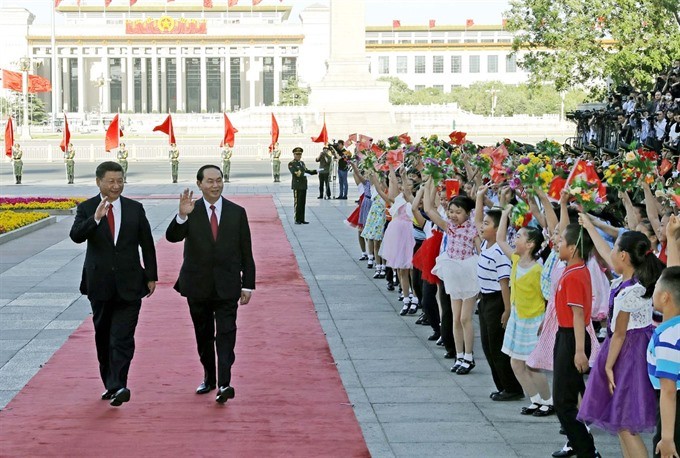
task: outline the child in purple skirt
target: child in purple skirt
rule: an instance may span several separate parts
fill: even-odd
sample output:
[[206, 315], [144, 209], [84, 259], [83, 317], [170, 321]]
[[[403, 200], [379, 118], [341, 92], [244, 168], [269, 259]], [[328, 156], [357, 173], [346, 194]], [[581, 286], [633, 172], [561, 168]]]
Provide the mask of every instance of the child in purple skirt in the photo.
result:
[[613, 250], [598, 233], [588, 215], [581, 213], [580, 222], [584, 229], [588, 231], [600, 255], [620, 277], [611, 286], [607, 335], [587, 383], [585, 393], [579, 410], [578, 419], [596, 426], [612, 434], [618, 434], [624, 456], [648, 456], [646, 447], [639, 433], [653, 431], [656, 423], [656, 402], [654, 390], [647, 376], [646, 349], [653, 332], [652, 319], [652, 296], [655, 285], [663, 269], [663, 265], [654, 254], [648, 239], [644, 234], [634, 231], [623, 233], [617, 240]]

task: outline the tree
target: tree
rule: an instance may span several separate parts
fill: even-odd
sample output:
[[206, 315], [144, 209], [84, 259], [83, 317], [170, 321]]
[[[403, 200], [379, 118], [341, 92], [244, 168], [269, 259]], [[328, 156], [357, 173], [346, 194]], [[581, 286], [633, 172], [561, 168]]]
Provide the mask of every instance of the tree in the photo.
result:
[[628, 85], [645, 89], [651, 86], [657, 74], [667, 69], [680, 53], [680, 3], [676, 0], [511, 0], [511, 8], [507, 14], [507, 28], [515, 33], [513, 48], [515, 52], [527, 51], [518, 64], [530, 73], [531, 83], [553, 82], [558, 91], [580, 86], [590, 87], [593, 93], [603, 89], [609, 78], [615, 85]]
[[310, 90], [299, 86], [299, 81], [293, 77], [283, 83], [280, 93], [280, 100], [279, 105], [286, 106], [304, 106], [308, 104], [308, 99]]
[[414, 91], [410, 89], [406, 83], [396, 77], [380, 77], [377, 81], [390, 82], [389, 95], [389, 102], [394, 105], [411, 104]]
[[[20, 126], [23, 122], [23, 96], [21, 93], [13, 92], [9, 98], [0, 98], [0, 112], [3, 116], [7, 113], [11, 114], [15, 119], [15, 122]], [[30, 124], [35, 125], [41, 125], [46, 121], [47, 117], [44, 102], [34, 94], [29, 94], [28, 104], [29, 120]]]

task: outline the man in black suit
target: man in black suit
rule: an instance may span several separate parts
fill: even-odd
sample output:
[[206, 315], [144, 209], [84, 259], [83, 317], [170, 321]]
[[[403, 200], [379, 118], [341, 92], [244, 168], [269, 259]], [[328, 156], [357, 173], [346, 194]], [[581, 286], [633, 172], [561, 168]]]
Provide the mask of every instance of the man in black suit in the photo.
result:
[[[110, 401], [111, 406], [119, 406], [130, 399], [130, 391], [127, 387], [128, 372], [135, 348], [134, 334], [143, 297], [153, 293], [157, 279], [157, 264], [153, 237], [143, 206], [138, 202], [121, 196], [124, 186], [123, 168], [116, 162], [108, 161], [100, 164], [96, 170], [96, 182], [100, 191], [98, 195], [78, 205], [70, 236], [75, 243], [88, 242], [80, 289], [81, 293], [88, 296], [92, 307], [96, 346], [101, 378], [106, 388], [101, 398]], [[143, 265], [140, 261], [139, 252], [141, 246]]]
[[[231, 368], [235, 360], [236, 320], [238, 303], [247, 304], [255, 287], [255, 265], [252, 253], [250, 230], [245, 209], [222, 197], [224, 184], [221, 170], [215, 165], [205, 165], [197, 171], [197, 184], [203, 195], [201, 199], [193, 200], [193, 191], [186, 190], [181, 194], [178, 213], [167, 228], [166, 239], [173, 243], [184, 240], [184, 259], [175, 288], [182, 296], [186, 297], [194, 326], [199, 356], [204, 369], [203, 381], [195, 391], [199, 394], [205, 394], [219, 386], [216, 401], [221, 404], [234, 397], [234, 389], [231, 385]], [[217, 372], [215, 368], [215, 349], [217, 353]]]

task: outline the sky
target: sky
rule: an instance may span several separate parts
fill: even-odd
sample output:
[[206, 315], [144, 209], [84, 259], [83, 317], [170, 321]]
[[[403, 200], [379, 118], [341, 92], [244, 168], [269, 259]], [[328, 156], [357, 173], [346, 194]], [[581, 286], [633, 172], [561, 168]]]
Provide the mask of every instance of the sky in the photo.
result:
[[[509, 0], [366, 0], [366, 24], [372, 26], [390, 26], [393, 20], [400, 20], [402, 26], [415, 25], [427, 25], [430, 19], [436, 20], [438, 25], [464, 25], [467, 19], [472, 19], [477, 24], [500, 24], [503, 12], [509, 10]], [[54, 4], [54, 0], [0, 0], [0, 7], [24, 7], [36, 15], [35, 24], [50, 23], [51, 8]], [[280, 4], [293, 6], [291, 18], [297, 21], [300, 12], [308, 5], [319, 3], [328, 4], [330, 0], [285, 0], [281, 3], [277, 0], [263, 0], [262, 5], [271, 5]], [[138, 0], [137, 5], [142, 6], [145, 2], [156, 5], [163, 4], [164, 0]], [[202, 0], [175, 0], [175, 4], [185, 3], [201, 5]], [[104, 0], [81, 0], [82, 5], [102, 4]], [[112, 5], [129, 5], [128, 0], [112, 0]], [[214, 5], [225, 4], [228, 0], [213, 0]], [[251, 0], [240, 0], [239, 5], [249, 5]], [[74, 4], [76, 0], [63, 0], [63, 4]]]

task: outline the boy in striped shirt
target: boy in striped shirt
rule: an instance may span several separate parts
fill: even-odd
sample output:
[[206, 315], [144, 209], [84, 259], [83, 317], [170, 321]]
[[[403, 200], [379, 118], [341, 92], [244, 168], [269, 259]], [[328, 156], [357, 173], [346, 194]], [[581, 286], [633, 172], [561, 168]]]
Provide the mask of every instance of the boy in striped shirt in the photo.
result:
[[481, 290], [479, 306], [480, 336], [483, 350], [491, 370], [492, 376], [497, 390], [489, 395], [493, 401], [505, 401], [518, 400], [524, 398], [523, 390], [512, 369], [510, 362], [510, 357], [501, 351], [506, 326], [510, 313], [510, 294], [509, 281], [511, 269], [510, 261], [496, 243], [496, 236], [502, 213], [500, 210], [489, 210], [484, 213], [484, 197], [488, 188], [481, 186], [477, 194], [475, 216], [475, 222], [480, 236], [483, 240], [482, 249], [478, 261], [477, 274]]
[[680, 399], [677, 395], [677, 391], [680, 387], [680, 266], [666, 268], [657, 282], [653, 296], [654, 309], [663, 313], [663, 323], [656, 328], [648, 346], [647, 359], [648, 375], [653, 386], [659, 393], [660, 398], [657, 416], [657, 428], [653, 440], [653, 448], [656, 457], [676, 457], [680, 448], [680, 423], [678, 419], [679, 403]]

